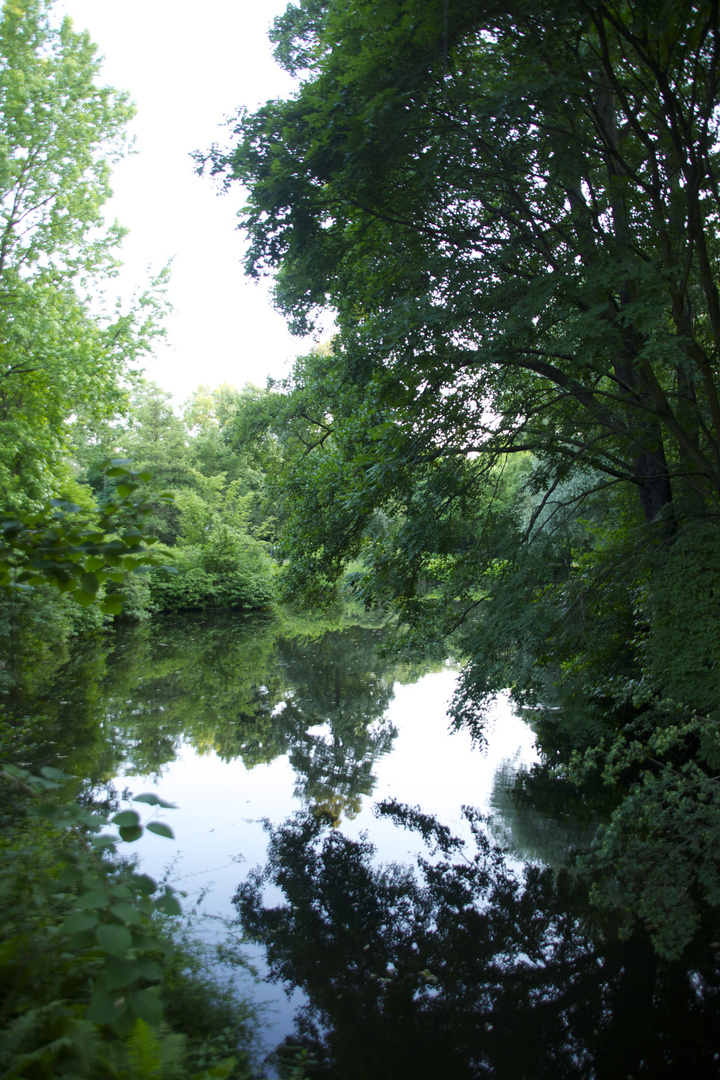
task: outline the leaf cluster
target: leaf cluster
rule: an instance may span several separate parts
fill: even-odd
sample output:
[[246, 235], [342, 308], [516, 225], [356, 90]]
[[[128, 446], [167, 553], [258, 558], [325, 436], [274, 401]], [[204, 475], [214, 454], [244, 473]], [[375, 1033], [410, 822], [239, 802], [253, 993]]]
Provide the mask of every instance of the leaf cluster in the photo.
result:
[[5, 514], [0, 521], [0, 586], [8, 593], [30, 590], [46, 582], [63, 593], [67, 593], [81, 606], [94, 605], [102, 585], [106, 588], [100, 610], [113, 616], [121, 611], [123, 598], [122, 585], [126, 575], [156, 563], [147, 547], [154, 542], [142, 529], [142, 518], [153, 509], [144, 497], [143, 487], [150, 475], [128, 469], [126, 461], [115, 460], [106, 462], [105, 474], [117, 480], [116, 499], [90, 514], [81, 506], [62, 500], [52, 500], [49, 508], [34, 514]]

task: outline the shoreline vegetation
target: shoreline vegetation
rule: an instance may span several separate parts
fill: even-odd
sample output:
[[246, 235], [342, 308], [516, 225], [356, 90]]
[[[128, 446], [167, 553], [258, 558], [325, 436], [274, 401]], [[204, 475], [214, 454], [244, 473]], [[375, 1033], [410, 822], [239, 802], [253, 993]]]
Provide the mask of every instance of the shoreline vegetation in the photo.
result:
[[[138, 798], [163, 820], [96, 796], [122, 752], [163, 760], [182, 725], [247, 761], [268, 761], [307, 720], [301, 701], [287, 707], [287, 729], [273, 731], [266, 664], [283, 633], [310, 648], [330, 626], [389, 626], [384, 656], [411, 671], [457, 658], [462, 667], [450, 719], [483, 746], [489, 705], [501, 690], [532, 719], [541, 762], [516, 783], [517, 804], [599, 824], [592, 843], [558, 874], [528, 872], [540, 912], [543, 891], [580, 890], [587, 900], [582, 930], [613, 946], [596, 1018], [565, 1063], [585, 1078], [615, 1077], [594, 1043], [607, 987], [656, 1016], [680, 998], [689, 1024], [718, 1017], [720, 942], [720, 275], [720, 34], [716, 4], [548, 2], [442, 6], [411, 0], [292, 3], [270, 31], [278, 62], [298, 81], [296, 94], [237, 114], [226, 146], [196, 153], [197, 168], [225, 186], [246, 188], [247, 274], [273, 277], [276, 301], [294, 331], [307, 333], [322, 310], [334, 313], [334, 337], [297, 359], [289, 377], [264, 387], [199, 387], [176, 413], [166, 391], [142, 378], [142, 365], [162, 331], [167, 271], [144, 283], [131, 303], [109, 300], [123, 229], [104, 217], [112, 168], [125, 154], [133, 106], [126, 94], [104, 84], [95, 45], [47, 0], [4, 0], [0, 20], [0, 806], [2, 818], [0, 1071], [5, 1077], [242, 1079], [258, 1068], [250, 1046], [259, 1017], [212, 980], [192, 938], [173, 928], [181, 905], [172, 886], [139, 873], [122, 853], [145, 830], [172, 835], [155, 795]], [[267, 911], [251, 887], [237, 903], [283, 969], [313, 983], [298, 935], [271, 937], [273, 923], [318, 925], [303, 875], [314, 858], [350, 867], [391, 938], [396, 910], [473, 912], [478, 905], [458, 870], [446, 897], [426, 863], [426, 891], [368, 868], [368, 848], [345, 843], [335, 825], [371, 787], [372, 752], [339, 791], [307, 770], [308, 799], [319, 814], [274, 831], [273, 872], [311, 906]], [[118, 710], [150, 681], [171, 681], [173, 627], [201, 611], [226, 613], [222, 642], [207, 618], [184, 666], [193, 691], [164, 729], [161, 710], [97, 724], [98, 687], [107, 679], [117, 688]], [[302, 1045], [320, 1056], [286, 1070], [331, 1079], [345, 1049], [318, 1030], [317, 1016], [341, 1014], [321, 979]], [[364, 921], [341, 897], [323, 929], [360, 971]], [[368, 1017], [387, 999], [434, 1001], [435, 987], [387, 975], [373, 981]], [[367, 720], [387, 699], [386, 677], [363, 665], [353, 672], [353, 704]], [[622, 1075], [676, 1076], [675, 1052], [636, 1045]], [[450, 851], [452, 838], [420, 810], [393, 812]], [[698, 1037], [696, 1075], [716, 1075], [718, 1051]], [[520, 911], [525, 895], [498, 872], [495, 895]], [[367, 728], [342, 714], [343, 738], [358, 753]], [[452, 935], [434, 937], [431, 915], [426, 940], [468, 959]], [[626, 980], [631, 952], [644, 958], [639, 993]], [[578, 1013], [569, 996], [566, 1013], [547, 1022], [555, 1039]], [[208, 698], [199, 658], [218, 674]], [[390, 944], [413, 951], [412, 925]], [[169, 638], [167, 662], [152, 645], [158, 631]], [[225, 723], [231, 706], [253, 723]], [[478, 827], [478, 849], [496, 861]]]

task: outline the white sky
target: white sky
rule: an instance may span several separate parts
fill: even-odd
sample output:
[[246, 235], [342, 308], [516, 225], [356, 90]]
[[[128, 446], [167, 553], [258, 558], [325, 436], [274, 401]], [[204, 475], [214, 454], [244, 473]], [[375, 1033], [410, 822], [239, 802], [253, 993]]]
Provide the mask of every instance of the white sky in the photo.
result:
[[174, 258], [169, 296], [176, 312], [167, 321], [168, 338], [156, 347], [156, 357], [147, 362], [145, 374], [182, 400], [200, 383], [214, 387], [225, 381], [241, 388], [248, 381], [263, 386], [267, 376], [283, 377], [294, 357], [308, 351], [311, 343], [292, 337], [268, 300], [268, 283], [253, 284], [242, 275], [243, 236], [236, 228], [236, 214], [244, 199], [240, 187], [221, 197], [211, 179], [196, 176], [190, 153], [227, 138], [221, 122], [243, 105], [253, 108], [270, 98], [286, 96], [293, 91], [294, 81], [274, 63], [266, 33], [274, 17], [286, 8], [286, 0], [204, 0], [201, 4], [179, 0], [58, 0], [57, 12], [67, 11], [78, 29], [87, 29], [104, 57], [103, 82], [129, 92], [139, 110], [132, 126], [138, 150], [116, 168], [109, 214], [130, 230], [123, 244], [125, 266], [122, 290], [146, 282], [148, 265], [158, 272], [169, 258]]

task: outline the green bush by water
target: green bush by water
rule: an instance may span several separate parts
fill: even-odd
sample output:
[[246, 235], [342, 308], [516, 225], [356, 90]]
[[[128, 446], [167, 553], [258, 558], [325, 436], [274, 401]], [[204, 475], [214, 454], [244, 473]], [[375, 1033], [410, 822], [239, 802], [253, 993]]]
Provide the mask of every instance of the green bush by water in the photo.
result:
[[[189, 936], [174, 889], [160, 885], [118, 855], [117, 842], [135, 840], [145, 828], [162, 835], [173, 835], [167, 824], [153, 820], [144, 827], [136, 810], [122, 810], [111, 819], [75, 802], [59, 803], [53, 792], [71, 778], [47, 766], [36, 776], [19, 767], [4, 766], [0, 778], [15, 793], [17, 809], [15, 828], [1, 841], [0, 892], [0, 1076], [32, 1079], [89, 1077], [93, 1080], [246, 1080], [251, 1074], [251, 1046], [257, 1021], [253, 1007], [211, 976], [204, 949]], [[152, 795], [138, 797], [135, 802], [168, 806]], [[108, 825], [115, 825], [116, 836], [108, 835]]]

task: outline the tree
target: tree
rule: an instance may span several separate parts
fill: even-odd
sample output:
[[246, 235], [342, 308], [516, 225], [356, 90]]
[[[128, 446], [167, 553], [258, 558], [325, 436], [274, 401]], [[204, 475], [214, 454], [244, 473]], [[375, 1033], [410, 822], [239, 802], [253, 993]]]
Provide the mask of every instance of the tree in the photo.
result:
[[[157, 502], [148, 524], [165, 546], [163, 550], [179, 573], [169, 577], [166, 568], [151, 575], [144, 604], [168, 610], [230, 606], [250, 608], [266, 607], [272, 598], [271, 564], [263, 540], [265, 524], [261, 515], [263, 474], [245, 454], [235, 452], [225, 438], [225, 432], [244, 396], [228, 386], [211, 391], [200, 388], [186, 405], [183, 418], [174, 414], [170, 394], [154, 384], [141, 379], [130, 394], [130, 416], [124, 424], [117, 419], [104, 425], [101, 434], [84, 446], [78, 457], [101, 502], [115, 496], [100, 466], [107, 453], [126, 455], [140, 470], [152, 474], [148, 496]], [[139, 616], [144, 597], [137, 596]]]
[[102, 208], [110, 193], [110, 166], [126, 152], [126, 125], [134, 112], [127, 95], [100, 84], [100, 61], [86, 32], [76, 32], [67, 18], [58, 26], [50, 0], [5, 2], [0, 19], [0, 413], [0, 481], [6, 502], [37, 507], [47, 497], [68, 493], [73, 425], [91, 425], [124, 409], [127, 400], [123, 382], [157, 333], [164, 273], [129, 310], [105, 307], [98, 284], [114, 275], [118, 265], [116, 253], [123, 234], [117, 223], [106, 226]]
[[491, 2], [467, 6], [405, 1], [380, 6], [307, 3], [277, 20], [274, 33], [279, 59], [306, 76], [296, 96], [240, 116], [235, 150], [210, 154], [213, 171], [251, 188], [243, 225], [250, 237], [248, 272], [276, 272], [278, 303], [301, 328], [323, 304], [336, 310], [340, 333], [335, 349], [346, 382], [369, 386], [386, 415], [410, 414], [402, 450], [411, 459], [529, 449], [549, 459], [551, 479], [590, 465], [609, 483], [631, 483], [637, 491], [648, 521], [676, 499], [717, 500], [720, 485], [720, 411], [714, 359], [720, 335], [720, 309], [714, 280], [718, 161], [713, 131], [718, 89], [718, 32], [715, 5], [664, 3], [515, 5], [511, 14]]
[[[242, 181], [251, 193], [242, 223], [249, 236], [248, 272], [275, 274], [277, 302], [298, 328], [306, 327], [319, 307], [332, 306], [339, 328], [330, 355], [315, 354], [295, 367], [284, 422], [299, 447], [286, 482], [294, 507], [285, 545], [298, 570], [337, 573], [345, 557], [358, 551], [378, 510], [393, 514], [398, 538], [373, 557], [373, 583], [396, 599], [416, 596], [430, 558], [462, 554], [465, 576], [453, 574], [457, 595], [480, 601], [472, 585], [502, 558], [513, 561], [529, 536], [540, 534], [539, 563], [548, 562], [547, 533], [583, 505], [592, 518], [604, 512], [615, 489], [614, 513], [629, 531], [652, 525], [637, 543], [648, 551], [696, 515], [714, 512], [720, 491], [720, 417], [716, 360], [720, 336], [717, 277], [718, 159], [714, 134], [720, 40], [714, 4], [644, 3], [514, 4], [512, 14], [492, 3], [453, 6], [398, 0], [382, 6], [307, 3], [277, 19], [273, 33], [279, 59], [304, 78], [295, 97], [240, 115], [232, 151], [213, 150], [206, 159], [226, 184]], [[531, 452], [537, 463], [524, 484], [530, 515], [491, 512], [500, 469], [509, 455]], [[555, 556], [555, 567], [539, 576], [549, 584], [567, 575], [573, 558]], [[625, 487], [637, 493], [635, 505], [620, 493]]]
[[[672, 1077], [680, 1074], [676, 1063], [692, 1061], [698, 1076], [714, 1075], [718, 1002], [718, 967], [708, 948], [700, 948], [681, 965], [656, 960], [641, 929], [624, 944], [592, 924], [582, 892], [565, 874], [554, 880], [550, 869], [529, 865], [517, 876], [488, 837], [481, 814], [465, 807], [466, 844], [437, 820], [415, 809], [390, 802], [379, 804], [378, 814], [420, 835], [426, 848], [413, 865], [379, 864], [372, 845], [328, 829], [329, 820], [301, 813], [270, 830], [267, 865], [252, 872], [233, 897], [240, 923], [248, 937], [265, 945], [271, 980], [302, 990], [305, 1002], [296, 1016], [296, 1030], [280, 1050], [309, 1049], [307, 1074], [315, 1080], [341, 1076], [354, 1080], [379, 1074], [398, 1080], [424, 1080], [447, 1075], [468, 1080], [497, 1076], [524, 1078], [589, 1077], [607, 1080], [626, 1075]], [[268, 904], [268, 885], [284, 896]]]

